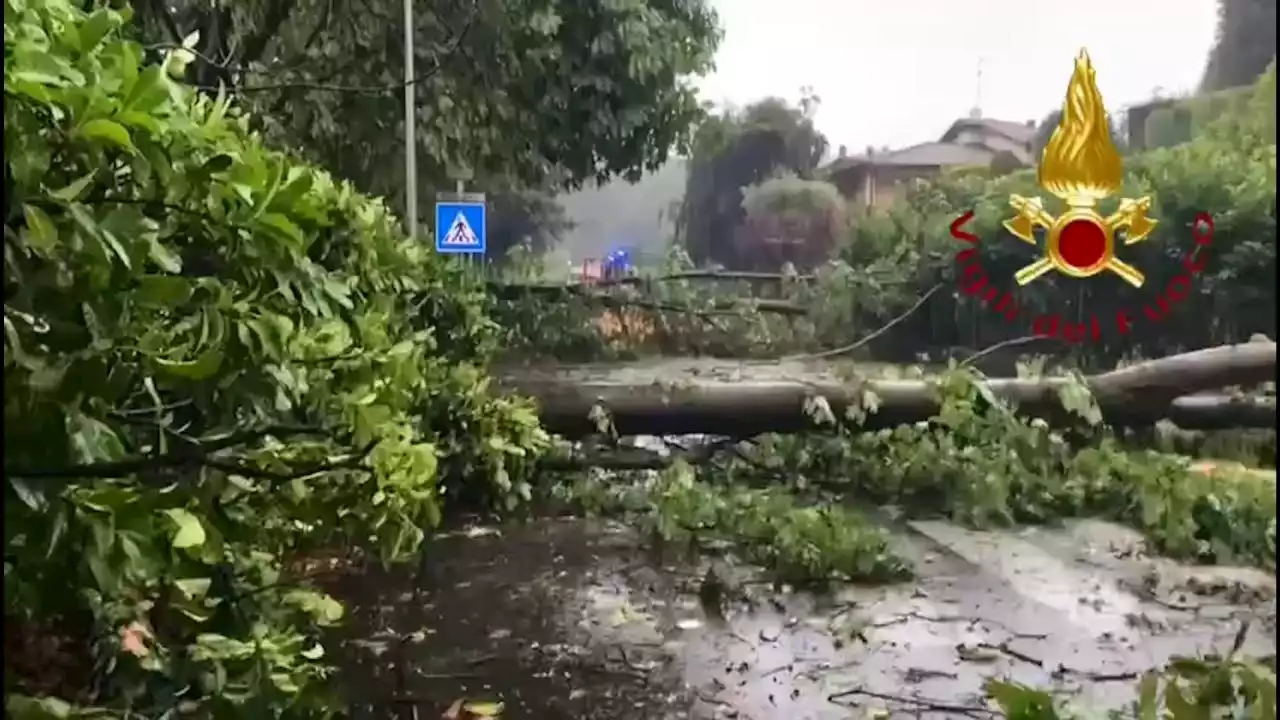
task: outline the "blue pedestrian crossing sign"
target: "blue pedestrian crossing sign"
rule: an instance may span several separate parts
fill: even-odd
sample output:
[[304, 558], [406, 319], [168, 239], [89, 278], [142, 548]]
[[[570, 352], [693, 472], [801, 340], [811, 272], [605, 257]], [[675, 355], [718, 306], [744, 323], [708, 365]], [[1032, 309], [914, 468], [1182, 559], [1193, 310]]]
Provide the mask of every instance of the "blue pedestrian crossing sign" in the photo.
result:
[[486, 206], [484, 202], [440, 201], [435, 206], [435, 248], [439, 253], [482, 254], [486, 252]]

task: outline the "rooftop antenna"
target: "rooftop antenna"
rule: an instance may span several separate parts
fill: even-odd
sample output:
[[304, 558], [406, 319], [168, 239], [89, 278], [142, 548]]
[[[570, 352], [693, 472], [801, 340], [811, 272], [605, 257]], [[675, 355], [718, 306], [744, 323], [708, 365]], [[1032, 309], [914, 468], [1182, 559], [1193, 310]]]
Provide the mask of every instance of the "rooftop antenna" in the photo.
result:
[[977, 62], [976, 74], [975, 97], [975, 102], [970, 111], [970, 115], [971, 119], [982, 119], [982, 92], [983, 66], [985, 58], [980, 56]]

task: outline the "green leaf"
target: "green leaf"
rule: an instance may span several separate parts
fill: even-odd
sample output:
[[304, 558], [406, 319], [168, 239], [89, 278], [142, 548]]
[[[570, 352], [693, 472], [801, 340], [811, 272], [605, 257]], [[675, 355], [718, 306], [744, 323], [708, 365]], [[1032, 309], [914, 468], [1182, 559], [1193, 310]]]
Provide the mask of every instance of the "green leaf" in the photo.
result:
[[[67, 59], [44, 52], [25, 52], [14, 70], [9, 69], [10, 63], [6, 62], [6, 91], [11, 81], [18, 81], [26, 84], [43, 85], [52, 87], [83, 86], [85, 79], [83, 74], [73, 68]], [[29, 94], [30, 88], [24, 88]]]
[[99, 43], [107, 34], [117, 26], [117, 17], [115, 13], [106, 9], [99, 9], [90, 16], [79, 29], [79, 51], [83, 54], [87, 54], [96, 49]]
[[300, 199], [310, 192], [314, 183], [313, 173], [305, 169], [295, 167], [290, 170], [287, 176], [289, 180], [283, 189], [273, 197], [268, 207], [272, 209], [287, 209], [291, 207]]
[[199, 519], [195, 515], [184, 509], [176, 508], [164, 511], [174, 523], [176, 528], [172, 541], [172, 547], [179, 549], [194, 548], [202, 545], [206, 539], [206, 533]]
[[302, 651], [300, 654], [303, 658], [314, 661], [319, 659], [324, 656], [324, 647], [318, 643], [311, 647]]
[[135, 302], [145, 306], [171, 308], [178, 307], [192, 298], [193, 289], [189, 281], [183, 277], [171, 275], [147, 275], [139, 279], [139, 285], [133, 295]]
[[300, 688], [293, 678], [289, 674], [280, 672], [270, 673], [269, 678], [278, 691], [286, 695], [293, 695], [300, 692]]
[[325, 278], [323, 284], [326, 295], [327, 295], [341, 306], [347, 309], [352, 309], [354, 306], [350, 296], [350, 292], [347, 286], [331, 278]]
[[341, 620], [344, 614], [344, 608], [339, 602], [326, 594], [314, 591], [298, 589], [287, 592], [284, 597], [285, 602], [310, 615], [315, 622], [320, 625], [331, 625]]
[[[187, 597], [194, 600], [197, 600], [204, 597], [210, 588], [212, 582], [210, 578], [186, 578], [174, 580], [174, 585]], [[175, 547], [177, 547], [177, 541], [175, 537]]]
[[196, 30], [184, 37], [180, 48], [168, 52], [163, 63], [166, 72], [175, 79], [181, 79], [187, 65], [195, 60], [196, 56], [191, 50], [198, 44], [200, 32]]
[[986, 694], [1000, 706], [1008, 720], [1039, 720], [1057, 717], [1051, 696], [1044, 692], [1015, 683], [993, 679], [986, 683]]
[[67, 415], [65, 421], [66, 432], [70, 439], [70, 448], [75, 461], [81, 463], [91, 463], [118, 460], [125, 455], [124, 446], [116, 432], [103, 421], [79, 412], [72, 412]]
[[301, 243], [303, 239], [302, 231], [288, 218], [283, 215], [276, 213], [264, 213], [258, 220], [263, 224], [277, 231], [288, 239]]
[[223, 359], [226, 336], [226, 319], [218, 312], [205, 312], [202, 321], [208, 334], [208, 338], [202, 337], [204, 348], [195, 359], [184, 361], [155, 358], [154, 361], [161, 371], [171, 376], [194, 381], [204, 380], [212, 376], [220, 369]]
[[176, 275], [182, 271], [182, 258], [165, 246], [161, 240], [153, 237], [149, 239], [147, 249], [148, 257], [159, 269]]
[[169, 81], [160, 65], [150, 65], [141, 73], [122, 106], [124, 112], [135, 111], [142, 114], [149, 113], [162, 103], [169, 95]]
[[258, 650], [257, 644], [213, 633], [202, 633], [197, 635], [195, 644], [192, 650], [192, 658], [198, 661], [246, 659], [253, 656]]
[[108, 142], [126, 150], [132, 151], [136, 149], [126, 128], [118, 123], [104, 118], [87, 121], [77, 129], [77, 135], [83, 138]]
[[37, 249], [46, 251], [51, 249], [57, 244], [58, 238], [57, 229], [53, 222], [43, 210], [31, 204], [24, 204], [23, 209], [27, 232], [26, 236], [28, 243]]
[[155, 362], [163, 372], [169, 375], [189, 380], [196, 381], [207, 379], [217, 373], [223, 361], [223, 347], [219, 346], [209, 347], [194, 359], [189, 361], [173, 361], [157, 358]]
[[[139, 250], [155, 241], [159, 229], [156, 221], [146, 216], [137, 205], [121, 205], [111, 209], [98, 223], [99, 228], [116, 253], [125, 252], [126, 265], [131, 268], [142, 259]], [[121, 239], [128, 243], [127, 251]]]
[[42, 511], [47, 507], [47, 502], [42, 488], [38, 485], [30, 483], [26, 479], [18, 477], [11, 477], [8, 481], [18, 498], [29, 508], [33, 510]]
[[144, 130], [154, 135], [158, 135], [163, 132], [163, 128], [161, 124], [154, 116], [140, 111], [132, 110], [119, 112], [116, 116], [117, 120], [126, 126]]
[[[98, 220], [88, 207], [80, 203], [71, 203], [67, 208], [71, 216], [84, 236], [96, 240], [102, 247], [105, 257], [109, 258], [114, 255], [127, 269], [132, 269], [133, 260], [128, 250], [124, 247], [108, 225]], [[119, 227], [120, 216], [139, 215], [134, 208], [114, 210], [112, 214], [117, 216], [113, 224]]]
[[61, 720], [72, 717], [72, 706], [65, 701], [54, 697], [35, 698], [17, 694], [13, 694], [6, 697], [6, 715], [17, 720]]
[[92, 183], [96, 176], [97, 172], [93, 171], [74, 181], [66, 187], [60, 190], [51, 193], [52, 197], [65, 202], [70, 202], [78, 200], [88, 186]]
[[1203, 711], [1184, 695], [1182, 690], [1176, 682], [1171, 681], [1166, 684], [1165, 691], [1165, 703], [1169, 717], [1173, 720], [1208, 720], [1208, 713]]
[[468, 713], [483, 718], [496, 718], [500, 716], [504, 708], [504, 704], [500, 702], [476, 701], [464, 703], [463, 710]]
[[54, 519], [45, 553], [45, 560], [52, 558], [68, 528], [67, 513], [64, 508], [59, 507], [54, 514]]
[[1159, 709], [1158, 695], [1159, 683], [1159, 675], [1155, 672], [1147, 672], [1142, 678], [1139, 685], [1139, 697], [1137, 703], [1138, 716], [1139, 720], [1157, 720]]

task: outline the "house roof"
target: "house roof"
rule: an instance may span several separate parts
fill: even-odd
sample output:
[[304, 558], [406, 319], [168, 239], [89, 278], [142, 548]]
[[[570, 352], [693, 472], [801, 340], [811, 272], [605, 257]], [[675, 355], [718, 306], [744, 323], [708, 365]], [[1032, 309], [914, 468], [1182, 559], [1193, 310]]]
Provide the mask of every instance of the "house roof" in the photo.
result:
[[[1034, 140], [1035, 128], [1026, 123], [982, 118], [963, 118], [953, 123], [939, 141], [922, 143], [901, 149], [877, 153], [839, 158], [824, 168], [826, 174], [837, 173], [850, 168], [863, 166], [940, 167], [966, 165], [988, 165], [999, 151], [985, 146], [973, 144], [960, 144], [955, 142], [962, 130], [974, 128], [1001, 135], [1021, 145], [1030, 145]], [[1014, 155], [1026, 165], [1033, 162], [1029, 151], [1015, 151]]]
[[928, 167], [966, 165], [985, 165], [990, 163], [996, 152], [984, 147], [943, 142], [926, 142], [905, 148], [871, 155], [852, 156], [839, 159], [828, 166], [827, 171], [831, 173], [842, 171], [848, 168], [867, 165], [886, 166]]
[[1033, 141], [1036, 130], [1034, 124], [1001, 120], [981, 118], [963, 118], [955, 122], [944, 134], [941, 139], [942, 142], [952, 142], [962, 130], [969, 128], [981, 128], [1004, 136], [1019, 143], [1029, 143]]

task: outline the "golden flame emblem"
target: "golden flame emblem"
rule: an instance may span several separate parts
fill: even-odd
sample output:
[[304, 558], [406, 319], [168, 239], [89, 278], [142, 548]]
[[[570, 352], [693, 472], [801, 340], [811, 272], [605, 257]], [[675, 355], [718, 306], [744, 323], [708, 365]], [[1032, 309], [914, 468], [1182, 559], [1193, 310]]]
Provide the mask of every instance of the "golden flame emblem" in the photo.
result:
[[1045, 257], [1021, 269], [1014, 277], [1020, 287], [1055, 269], [1071, 277], [1088, 278], [1105, 271], [1113, 272], [1132, 285], [1140, 288], [1146, 279], [1140, 271], [1116, 257], [1114, 249], [1117, 233], [1123, 229], [1125, 246], [1140, 242], [1152, 232], [1157, 222], [1148, 217], [1150, 198], [1122, 199], [1115, 213], [1105, 217], [1095, 210], [1099, 202], [1119, 192], [1122, 180], [1121, 158], [1111, 138], [1109, 122], [1087, 51], [1082, 50], [1077, 58], [1058, 125], [1045, 147], [1038, 169], [1038, 185], [1062, 200], [1068, 209], [1056, 218], [1045, 210], [1041, 198], [1012, 195], [1009, 202], [1018, 215], [1004, 222], [1004, 227], [1017, 238], [1036, 246], [1035, 228], [1047, 230]]

